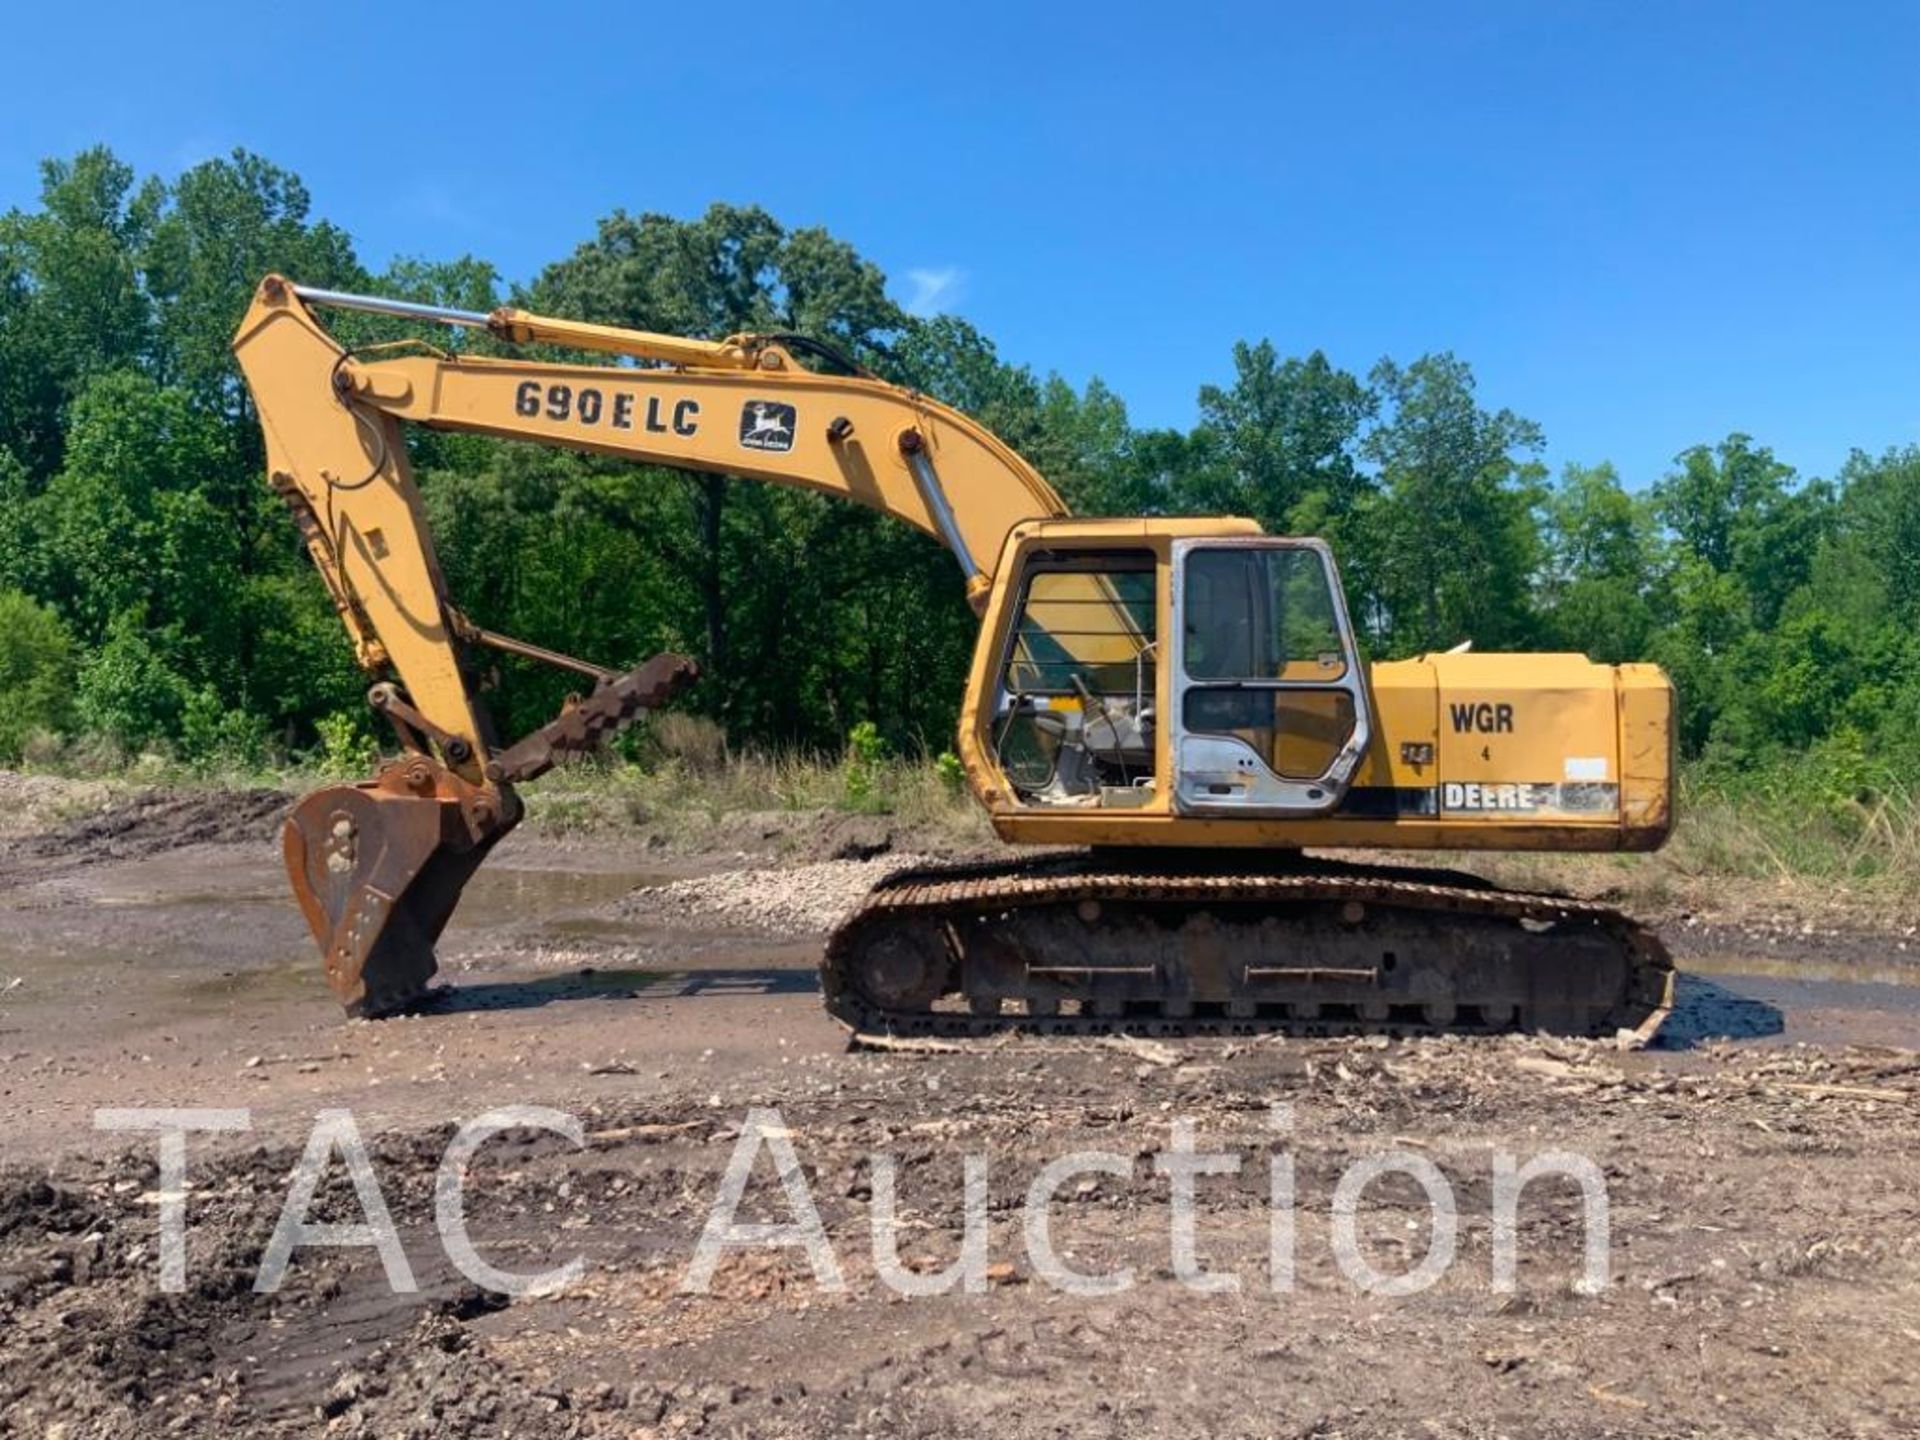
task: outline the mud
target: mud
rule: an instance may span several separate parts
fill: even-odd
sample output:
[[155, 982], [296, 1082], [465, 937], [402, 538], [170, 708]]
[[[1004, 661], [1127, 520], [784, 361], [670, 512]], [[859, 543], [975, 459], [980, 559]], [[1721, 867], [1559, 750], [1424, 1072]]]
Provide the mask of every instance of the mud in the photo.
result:
[[[477, 881], [441, 950], [448, 991], [426, 1014], [371, 1025], [338, 1017], [283, 894], [272, 832], [283, 800], [154, 796], [135, 813], [58, 822], [0, 844], [0, 1434], [462, 1436], [1438, 1436], [1907, 1435], [1920, 1429], [1920, 988], [1854, 981], [1906, 977], [1901, 926], [1831, 935], [1717, 914], [1683, 929], [1681, 1006], [1659, 1049], [1636, 1053], [1562, 1040], [1003, 1041], [951, 1049], [850, 1052], [813, 990], [817, 935], [791, 894], [824, 895], [892, 852], [808, 853], [800, 874], [730, 855], [662, 858], [635, 837], [559, 843], [516, 834]], [[1459, 1198], [1458, 1259], [1433, 1288], [1396, 1300], [1359, 1291], [1333, 1255], [1333, 1191], [1350, 1164], [1388, 1149], [1429, 1159]], [[254, 1293], [261, 1257], [317, 1111], [353, 1112], [419, 1290], [394, 1295], [372, 1249], [301, 1249], [278, 1293]], [[846, 1284], [821, 1290], [799, 1252], [753, 1249], [722, 1260], [708, 1295], [680, 1289], [750, 1108], [779, 1109]], [[489, 1144], [467, 1177], [468, 1219], [480, 1252], [496, 1266], [533, 1272], [578, 1254], [585, 1273], [552, 1295], [510, 1298], [475, 1288], [450, 1262], [435, 1227], [434, 1177], [457, 1119], [510, 1103], [548, 1105], [580, 1117], [587, 1144], [522, 1130]], [[187, 1290], [158, 1290], [155, 1144], [93, 1129], [95, 1106], [245, 1107], [249, 1133], [191, 1139]], [[1496, 1152], [1580, 1151], [1603, 1173], [1610, 1205], [1610, 1285], [1581, 1294], [1582, 1213], [1571, 1185], [1542, 1182], [1521, 1205], [1516, 1289], [1493, 1287], [1490, 1177]], [[875, 1275], [873, 1155], [897, 1160], [905, 1263], [934, 1271], [959, 1253], [963, 1154], [987, 1163], [989, 1280], [984, 1293], [902, 1299]], [[1171, 1268], [1168, 1182], [1151, 1164], [1179, 1117], [1242, 1169], [1196, 1181], [1200, 1260], [1239, 1279], [1233, 1293], [1194, 1294]], [[1052, 1211], [1055, 1243], [1077, 1269], [1133, 1271], [1123, 1293], [1076, 1298], [1044, 1282], [1020, 1228], [1026, 1189], [1048, 1160], [1086, 1148], [1123, 1156], [1125, 1173], [1069, 1179]], [[1390, 1274], [1417, 1264], [1430, 1236], [1417, 1188], [1392, 1176], [1361, 1192], [1354, 1221], [1365, 1255]], [[1272, 1286], [1269, 1160], [1292, 1156], [1298, 1190], [1293, 1288]], [[355, 1191], [337, 1167], [319, 1194], [316, 1218], [358, 1221]], [[742, 1218], [790, 1218], [764, 1156]], [[152, 832], [184, 818], [197, 838], [157, 845]]]
[[44, 830], [15, 838], [0, 848], [0, 877], [34, 867], [34, 862], [71, 868], [160, 854], [187, 845], [210, 843], [261, 845], [272, 842], [295, 798], [275, 789], [260, 789], [184, 792], [154, 789]]

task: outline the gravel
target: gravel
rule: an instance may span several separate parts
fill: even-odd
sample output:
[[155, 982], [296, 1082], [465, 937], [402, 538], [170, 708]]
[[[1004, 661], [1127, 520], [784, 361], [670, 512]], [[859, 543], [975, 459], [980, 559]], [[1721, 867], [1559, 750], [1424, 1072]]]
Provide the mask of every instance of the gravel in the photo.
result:
[[637, 889], [619, 904], [621, 914], [658, 920], [689, 919], [717, 920], [740, 927], [800, 937], [829, 929], [876, 885], [896, 872], [932, 862], [933, 856], [901, 851], [862, 860], [835, 860], [782, 868], [743, 869]]

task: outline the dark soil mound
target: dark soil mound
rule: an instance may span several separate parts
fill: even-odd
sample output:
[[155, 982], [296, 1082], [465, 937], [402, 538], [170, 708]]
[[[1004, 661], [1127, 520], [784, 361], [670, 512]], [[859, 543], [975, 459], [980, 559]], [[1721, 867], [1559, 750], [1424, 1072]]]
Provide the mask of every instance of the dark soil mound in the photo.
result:
[[108, 809], [17, 841], [15, 854], [89, 863], [139, 858], [196, 843], [271, 843], [294, 798], [286, 793], [264, 787], [239, 790], [201, 791], [150, 790]]

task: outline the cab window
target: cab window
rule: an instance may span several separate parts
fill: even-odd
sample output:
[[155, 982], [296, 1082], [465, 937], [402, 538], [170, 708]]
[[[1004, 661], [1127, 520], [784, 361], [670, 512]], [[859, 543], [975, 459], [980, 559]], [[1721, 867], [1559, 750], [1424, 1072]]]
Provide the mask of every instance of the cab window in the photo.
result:
[[1154, 639], [1154, 571], [1147, 568], [1125, 569], [1112, 568], [1042, 571], [1029, 577], [1004, 679], [1007, 692], [1062, 697], [1076, 693], [1075, 680], [1097, 692], [1133, 695], [1139, 682], [1151, 696], [1153, 679], [1151, 649]]
[[1332, 682], [1344, 677], [1346, 665], [1337, 614], [1326, 569], [1317, 551], [1305, 549], [1221, 548], [1193, 551], [1185, 563], [1184, 616], [1184, 664], [1188, 679], [1200, 681]]
[[1138, 807], [1149, 802], [1154, 794], [1155, 738], [1157, 561], [1150, 551], [1101, 551], [1037, 555], [1025, 577], [1001, 673], [993, 736], [994, 750], [1015, 792], [1026, 805], [1067, 807]]

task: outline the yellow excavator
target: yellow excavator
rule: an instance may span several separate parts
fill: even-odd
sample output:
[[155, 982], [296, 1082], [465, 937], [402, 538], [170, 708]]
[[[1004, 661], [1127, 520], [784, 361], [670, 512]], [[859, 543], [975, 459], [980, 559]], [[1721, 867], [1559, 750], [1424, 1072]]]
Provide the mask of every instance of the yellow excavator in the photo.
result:
[[[364, 784], [328, 787], [300, 800], [283, 832], [288, 874], [337, 994], [352, 1015], [383, 1015], [418, 1004], [435, 969], [434, 946], [471, 875], [523, 813], [515, 788], [663, 704], [696, 676], [692, 661], [664, 654], [622, 674], [487, 630], [456, 608], [441, 575], [404, 445], [403, 425], [502, 437], [815, 490], [888, 512], [950, 549], [980, 625], [956, 740], [969, 785], [1003, 840], [1056, 847], [1025, 859], [918, 869], [885, 881], [829, 936], [821, 968], [827, 1009], [858, 1032], [971, 1034], [1013, 1027], [1066, 1032], [1503, 1029], [1650, 1033], [1670, 1006], [1672, 967], [1656, 936], [1613, 909], [1560, 896], [1514, 893], [1450, 872], [1307, 855], [1328, 850], [1648, 851], [1665, 840], [1673, 819], [1674, 693], [1657, 667], [1595, 664], [1576, 654], [1438, 654], [1370, 666], [1361, 658], [1330, 548], [1237, 518], [1073, 518], [1049, 484], [1013, 450], [963, 413], [870, 375], [818, 369], [824, 349], [790, 335], [686, 339], [500, 309], [487, 314], [314, 289], [271, 275], [261, 283], [233, 344], [263, 424], [270, 484], [288, 503], [404, 753]], [[506, 744], [494, 734], [478, 696], [476, 654], [490, 647], [581, 671], [592, 687], [546, 726]], [[349, 350], [316, 317], [329, 306], [485, 331], [503, 342], [617, 356], [605, 366], [447, 352], [420, 341]]]

